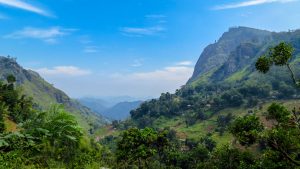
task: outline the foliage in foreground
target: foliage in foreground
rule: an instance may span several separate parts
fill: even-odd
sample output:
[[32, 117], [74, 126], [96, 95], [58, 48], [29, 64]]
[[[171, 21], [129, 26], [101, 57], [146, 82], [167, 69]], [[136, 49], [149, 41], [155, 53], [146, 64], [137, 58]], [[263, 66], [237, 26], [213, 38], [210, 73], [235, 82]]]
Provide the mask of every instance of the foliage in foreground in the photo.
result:
[[[85, 168], [89, 167], [98, 168], [102, 165], [101, 156], [103, 149], [101, 146], [89, 141], [84, 135], [75, 118], [59, 106], [53, 106], [50, 110], [43, 112], [45, 111], [36, 110], [34, 104], [31, 99], [26, 97], [25, 95], [21, 95], [19, 90], [15, 88], [14, 84], [16, 79], [12, 76], [8, 76], [6, 83], [0, 81], [0, 168], [10, 169], [11, 168]], [[16, 129], [11, 131], [7, 129], [4, 122], [6, 118], [19, 125]]]
[[[191, 110], [195, 109], [187, 103], [177, 104], [178, 98], [168, 94], [164, 95], [159, 99], [166, 105], [159, 108], [156, 101], [150, 101], [150, 106], [144, 105], [138, 111], [132, 112], [132, 117], [141, 120], [139, 126], [143, 129], [133, 128], [125, 130], [120, 137], [109, 139], [108, 143], [116, 142], [115, 149], [108, 150], [94, 141], [89, 141], [73, 117], [57, 105], [45, 112], [35, 109], [34, 103], [14, 87], [15, 78], [9, 75], [6, 83], [0, 83], [0, 168], [99, 168], [104, 166], [123, 169], [140, 168], [193, 169], [197, 168], [226, 169], [294, 169], [300, 168], [300, 112], [295, 109], [291, 111], [279, 104], [272, 104], [268, 109], [265, 116], [270, 125], [265, 126], [261, 123], [262, 119], [254, 114], [243, 117], [239, 117], [231, 124], [232, 115], [218, 116], [217, 123], [220, 131], [228, 130], [235, 136], [236, 142], [226, 146], [216, 147], [216, 143], [209, 134], [197, 141], [193, 140], [178, 140], [175, 131], [171, 129], [157, 130], [148, 127], [147, 117], [140, 117], [139, 111], [144, 111], [150, 112], [149, 118], [163, 114], [167, 116], [179, 111], [175, 110], [183, 108]], [[281, 66], [288, 65], [291, 49], [284, 44], [280, 44], [278, 48], [271, 49], [272, 53], [264, 58], [270, 59], [266, 65], [265, 60], [259, 59], [256, 66], [261, 72], [266, 73], [271, 63]], [[220, 99], [216, 98], [214, 104], [221, 103], [219, 108], [223, 106], [237, 106], [243, 103], [242, 95], [254, 95], [259, 91], [250, 87], [242, 90], [223, 93]], [[7, 129], [4, 122], [6, 118], [18, 124], [18, 128], [13, 131]], [[204, 120], [206, 113], [198, 113], [198, 117]], [[193, 116], [186, 120], [187, 127], [192, 122]], [[167, 104], [171, 97], [172, 103], [170, 108]], [[185, 91], [182, 95], [189, 95], [189, 91]], [[264, 95], [264, 90], [259, 90], [260, 94]]]

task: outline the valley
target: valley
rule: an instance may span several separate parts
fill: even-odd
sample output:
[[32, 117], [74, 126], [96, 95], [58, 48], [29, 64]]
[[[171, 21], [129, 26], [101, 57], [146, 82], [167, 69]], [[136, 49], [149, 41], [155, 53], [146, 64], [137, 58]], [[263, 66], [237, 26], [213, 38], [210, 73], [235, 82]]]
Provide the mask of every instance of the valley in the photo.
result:
[[[113, 103], [102, 99], [90, 98], [72, 99], [63, 92], [47, 82], [36, 72], [22, 68], [17, 62], [15, 58], [7, 57], [0, 57], [0, 70], [1, 88], [0, 99], [1, 121], [0, 149], [1, 153], [0, 164], [9, 168], [14, 168], [18, 160], [24, 161], [20, 154], [25, 153], [35, 160], [22, 163], [24, 167], [34, 168], [40, 166], [52, 168], [56, 166], [63, 168], [96, 168], [105, 166], [113, 168], [170, 168], [244, 168], [266, 168], [270, 162], [281, 161], [274, 164], [273, 168], [298, 167], [299, 126], [300, 92], [297, 81], [292, 79], [300, 76], [300, 30], [285, 32], [273, 32], [245, 27], [234, 27], [225, 32], [219, 40], [205, 48], [194, 68], [194, 73], [187, 83], [173, 93], [166, 92], [156, 99], [151, 99], [144, 101], [115, 99]], [[237, 158], [236, 164], [229, 165], [226, 158]], [[40, 159], [47, 159], [46, 163], [35, 162]], [[284, 134], [288, 134], [289, 143], [284, 138]], [[14, 146], [17, 141], [21, 149]], [[274, 144], [273, 140], [284, 142]], [[296, 149], [287, 147], [296, 145]], [[266, 157], [270, 152], [275, 154]], [[256, 158], [253, 154], [259, 154]], [[86, 158], [88, 163], [83, 162]], [[286, 55], [286, 60], [282, 59]], [[279, 148], [288, 148], [284, 150]]]

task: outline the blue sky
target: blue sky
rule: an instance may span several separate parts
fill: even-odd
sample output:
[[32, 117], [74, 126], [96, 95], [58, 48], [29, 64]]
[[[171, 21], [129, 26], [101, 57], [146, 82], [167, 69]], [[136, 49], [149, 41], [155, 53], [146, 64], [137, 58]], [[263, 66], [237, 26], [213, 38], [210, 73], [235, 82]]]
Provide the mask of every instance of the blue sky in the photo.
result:
[[94, 97], [127, 95], [137, 97], [157, 97], [161, 92], [173, 91], [185, 83], [192, 74], [193, 67], [204, 47], [218, 39], [231, 26], [245, 26], [276, 31], [283, 31], [300, 28], [300, 1], [296, 0], [197, 0], [85, 0], [0, 0], [0, 55], [17, 57], [18, 61], [23, 67], [37, 71], [47, 80], [73, 97], [93, 96]]

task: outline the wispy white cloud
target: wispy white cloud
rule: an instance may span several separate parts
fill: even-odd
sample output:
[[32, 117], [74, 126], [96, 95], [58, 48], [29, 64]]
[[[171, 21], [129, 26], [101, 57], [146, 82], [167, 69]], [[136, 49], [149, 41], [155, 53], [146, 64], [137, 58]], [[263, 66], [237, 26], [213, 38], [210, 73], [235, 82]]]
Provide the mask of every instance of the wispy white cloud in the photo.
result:
[[190, 76], [193, 71], [193, 68], [184, 66], [173, 66], [169, 67], [166, 67], [160, 70], [152, 71], [154, 72], [149, 72], [135, 73], [130, 75], [131, 77], [132, 78], [142, 80], [149, 80], [149, 82], [153, 81], [162, 82], [170, 81], [185, 82], [186, 79]]
[[[124, 90], [133, 94], [143, 96], [157, 96], [163, 92], [173, 92], [181, 86], [185, 84], [193, 72], [193, 68], [185, 66], [171, 66], [160, 69], [156, 70], [147, 72], [138, 72], [126, 74], [122, 73], [118, 73], [111, 75], [110, 82], [114, 82], [114, 83], [119, 85]], [[124, 94], [131, 94], [129, 93], [121, 93]]]
[[[184, 85], [191, 76], [194, 70], [189, 61], [184, 61], [179, 64], [173, 64], [156, 70], [143, 72], [136, 72], [124, 74], [125, 73], [116, 73], [111, 76], [111, 81], [116, 83], [120, 85], [121, 87], [126, 86], [126, 90], [134, 90], [131, 92], [139, 95], [150, 96], [158, 95], [163, 92], [173, 92], [181, 86]], [[126, 94], [128, 93], [123, 93]]]
[[91, 74], [91, 71], [82, 69], [74, 66], [55, 66], [57, 67], [50, 68], [46, 68], [34, 69], [43, 76], [82, 76]]
[[66, 92], [73, 97], [91, 96], [95, 96], [95, 97], [104, 95], [111, 96], [128, 95], [138, 97], [152, 96], [155, 97], [159, 96], [163, 92], [173, 92], [181, 86], [184, 85], [191, 76], [193, 72], [193, 68], [189, 66], [177, 66], [173, 63], [172, 65], [160, 68], [156, 70], [144, 71], [138, 71], [130, 73], [111, 73], [106, 72], [100, 73], [83, 70], [82, 76], [71, 76], [67, 74], [72, 74], [78, 75], [78, 73], [64, 73], [62, 76], [60, 71], [56, 68], [48, 69], [42, 69], [37, 71], [47, 80], [52, 83], [57, 87], [61, 89]]
[[135, 67], [141, 67], [143, 65], [141, 59], [138, 59], [134, 60], [132, 65], [130, 66]]
[[[127, 74], [114, 74], [113, 77], [121, 78], [123, 77], [134, 80], [148, 80], [153, 82], [155, 81], [159, 82], [170, 81], [177, 81], [181, 83], [185, 83], [185, 82], [191, 75], [193, 71], [192, 62], [190, 61], [184, 61], [176, 63], [170, 66], [165, 67], [161, 69], [156, 70], [147, 72], [138, 72]], [[134, 60], [139, 64], [141, 64], [139, 60]]]
[[297, 1], [299, 0], [245, 0], [247, 1], [243, 1], [238, 3], [227, 4], [216, 6], [212, 9], [217, 10], [231, 9], [244, 7], [251, 6], [255, 6], [264, 4], [273, 3], [285, 3]]
[[99, 51], [99, 47], [95, 46], [85, 46], [83, 52], [86, 53], [98, 53]]
[[76, 30], [74, 29], [67, 29], [59, 27], [44, 28], [46, 29], [40, 28], [26, 27], [21, 30], [14, 32], [3, 37], [6, 37], [4, 38], [19, 39], [28, 38], [35, 39], [39, 39], [45, 41], [43, 42], [51, 43], [55, 43], [57, 42], [57, 38], [67, 35]]
[[137, 37], [146, 36], [156, 35], [160, 33], [165, 31], [166, 29], [164, 27], [160, 26], [155, 26], [153, 27], [146, 27], [142, 28], [136, 27], [125, 27], [120, 29], [120, 31], [121, 31], [123, 35], [128, 36], [133, 36]]
[[3, 5], [12, 7], [28, 11], [39, 14], [45, 16], [54, 16], [45, 10], [41, 8], [37, 7], [33, 5], [20, 0], [0, 0], [0, 4]]
[[192, 66], [193, 64], [193, 62], [191, 61], [182, 61], [175, 64], [178, 66]]

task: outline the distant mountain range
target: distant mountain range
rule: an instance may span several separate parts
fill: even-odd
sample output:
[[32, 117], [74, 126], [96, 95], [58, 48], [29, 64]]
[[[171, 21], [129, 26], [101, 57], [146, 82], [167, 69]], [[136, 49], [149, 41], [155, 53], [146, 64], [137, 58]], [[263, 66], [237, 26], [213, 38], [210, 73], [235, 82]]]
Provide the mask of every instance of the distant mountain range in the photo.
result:
[[27, 96], [32, 97], [34, 101], [40, 109], [47, 110], [51, 105], [55, 104], [59, 104], [63, 105], [66, 109], [76, 117], [81, 126], [87, 130], [93, 129], [97, 128], [107, 121], [101, 116], [92, 111], [88, 108], [84, 106], [77, 101], [69, 97], [62, 91], [54, 87], [43, 79], [38, 73], [31, 70], [27, 70], [21, 67], [17, 62], [15, 58], [6, 57], [0, 56], [0, 80], [5, 80], [6, 76], [11, 74], [15, 76], [17, 81], [17, 86], [19, 86]]
[[130, 115], [130, 111], [135, 109], [140, 106], [140, 104], [144, 101], [136, 101], [136, 98], [134, 98], [127, 96], [122, 96], [118, 97], [114, 97], [96, 98], [84, 98], [78, 99], [78, 101], [95, 112], [96, 112], [107, 118], [111, 120], [123, 120], [129, 117]]

